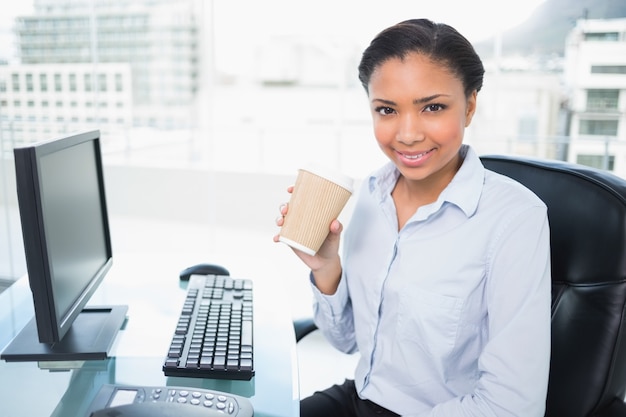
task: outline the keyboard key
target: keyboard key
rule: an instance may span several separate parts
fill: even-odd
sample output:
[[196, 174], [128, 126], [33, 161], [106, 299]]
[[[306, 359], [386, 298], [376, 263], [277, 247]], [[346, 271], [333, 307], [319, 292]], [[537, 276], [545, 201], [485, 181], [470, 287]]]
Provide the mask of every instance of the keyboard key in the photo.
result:
[[214, 357], [213, 364], [214, 369], [218, 370], [222, 370], [225, 369], [226, 361], [226, 357], [222, 355], [218, 355]]
[[246, 320], [242, 322], [242, 329], [241, 344], [247, 346], [252, 346], [253, 342], [252, 329], [252, 321], [250, 320]]
[[251, 371], [253, 366], [252, 361], [251, 359], [241, 359], [240, 364], [240, 369], [243, 371]]
[[178, 365], [178, 360], [175, 358], [168, 358], [165, 363], [165, 366], [169, 368], [176, 368]]

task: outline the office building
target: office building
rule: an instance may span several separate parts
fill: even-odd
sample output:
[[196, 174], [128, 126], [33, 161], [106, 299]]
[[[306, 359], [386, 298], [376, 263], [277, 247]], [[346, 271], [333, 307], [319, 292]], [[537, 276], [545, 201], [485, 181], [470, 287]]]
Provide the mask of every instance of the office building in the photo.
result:
[[[37, 140], [44, 140], [61, 133], [87, 129], [101, 129], [109, 141], [120, 140], [132, 123], [133, 108], [131, 68], [127, 63], [108, 63], [95, 66], [87, 63], [75, 64], [64, 63], [39, 65], [35, 64], [0, 66], [0, 120], [10, 138], [2, 142], [5, 147], [4, 151], [10, 153], [12, 147]], [[109, 147], [116, 146], [112, 142]], [[120, 142], [117, 147], [124, 146]]]
[[568, 160], [610, 170], [621, 176], [626, 176], [626, 18], [602, 20], [579, 20], [567, 39], [565, 55], [564, 81], [567, 89], [569, 118], [569, 135], [570, 139]]
[[193, 123], [192, 109], [198, 88], [198, 30], [193, 0], [101, 0], [90, 2], [67, 0], [35, 0], [33, 15], [17, 17], [15, 28], [21, 63], [29, 65], [90, 63], [96, 66], [111, 63], [126, 63], [130, 65], [134, 111], [133, 124], [137, 126], [151, 126], [164, 128], [187, 127]]

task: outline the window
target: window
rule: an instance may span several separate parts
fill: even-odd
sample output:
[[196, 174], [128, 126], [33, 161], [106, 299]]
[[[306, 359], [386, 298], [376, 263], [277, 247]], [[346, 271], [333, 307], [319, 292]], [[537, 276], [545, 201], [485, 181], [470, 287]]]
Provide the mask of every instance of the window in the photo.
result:
[[619, 93], [619, 89], [591, 89], [587, 91], [587, 110], [618, 110]]
[[26, 91], [31, 92], [33, 92], [33, 75], [31, 74], [26, 74], [25, 79], [26, 77]]
[[107, 90], [107, 75], [102, 73], [98, 75], [98, 90], [102, 92], [106, 92]]
[[578, 154], [576, 162], [583, 165], [599, 169], [605, 169], [613, 171], [615, 159], [614, 155], [592, 155]]
[[75, 92], [77, 91], [76, 76], [76, 74], [69, 74], [69, 87], [70, 91]]
[[44, 74], [40, 74], [39, 78], [40, 84], [40, 89], [42, 92], [46, 92], [48, 91], [47, 74], [43, 73]]
[[613, 136], [617, 136], [618, 122], [617, 120], [580, 120], [579, 133], [582, 135], [590, 135]]
[[62, 81], [61, 74], [54, 74], [55, 91], [57, 92], [61, 92], [62, 90]]
[[84, 87], [85, 91], [90, 92], [93, 90], [92, 82], [92, 78], [91, 74], [84, 74]]
[[615, 42], [619, 40], [619, 32], [597, 32], [595, 33], [585, 33], [584, 35], [585, 41], [610, 41]]
[[[365, 17], [365, 29], [354, 27], [350, 36], [345, 36], [345, 27], [333, 25], [354, 16], [354, 11], [335, 10], [320, 34], [318, 26], [308, 22], [293, 28], [291, 19], [280, 19], [253, 0], [247, 0], [246, 6], [235, 6], [235, 2], [216, 2], [211, 11], [205, 1], [205, 13], [198, 13], [198, 0], [101, 0], [26, 0], [37, 5], [16, 20], [12, 40], [23, 66], [0, 65], [0, 117], [36, 115], [37, 135], [25, 135], [29, 141], [45, 139], [44, 129], [54, 137], [64, 129], [101, 128], [104, 152], [111, 152], [110, 161], [141, 170], [145, 160], [156, 166], [265, 174], [293, 175], [297, 158], [316, 160], [330, 154], [327, 164], [346, 168], [347, 174], [364, 175], [386, 160], [374, 142], [363, 138], [371, 136], [371, 115], [355, 70], [365, 45], [377, 31], [392, 23], [380, 13]], [[610, 22], [605, 25], [584, 25], [580, 35], [594, 54], [588, 59], [577, 61], [584, 84], [575, 86], [575, 97], [568, 96], [556, 77], [566, 63], [549, 57], [550, 74], [540, 73], [536, 81], [508, 67], [499, 74], [498, 90], [487, 88], [479, 94], [479, 113], [467, 132], [467, 140], [481, 152], [535, 153], [539, 156], [566, 158], [579, 152], [602, 155], [605, 143], [617, 137], [625, 145], [626, 61], [615, 54], [599, 55], [622, 44], [626, 33]], [[245, 21], [258, 36], [252, 43], [242, 41], [236, 23]], [[616, 172], [626, 173], [626, 146], [619, 150], [614, 150]], [[323, 11], [313, 7], [309, 21], [314, 22]], [[6, 263], [0, 248], [0, 277]], [[281, 158], [276, 149], [295, 155], [291, 158]], [[0, 201], [0, 230], [3, 222], [3, 205]], [[255, 13], [240, 14], [249, 5]], [[485, 84], [493, 80], [492, 74], [485, 74]], [[459, 28], [464, 35], [475, 36], [471, 31]], [[489, 53], [482, 57], [489, 70]], [[227, 156], [240, 152], [237, 162]], [[578, 147], [579, 130], [585, 143]], [[409, 13], [416, 2], [406, 2]], [[16, 124], [11, 129], [30, 129]], [[532, 66], [545, 62], [532, 59]], [[5, 236], [0, 231], [0, 247]], [[159, 143], [156, 148], [145, 143]], [[12, 137], [3, 131], [2, 138]], [[60, 114], [64, 121], [57, 125]]]
[[20, 79], [19, 74], [15, 73], [13, 74], [12, 75], [12, 90], [15, 92], [19, 92], [20, 90]]
[[115, 87], [117, 92], [122, 92], [123, 90], [123, 79], [121, 74], [115, 74]]
[[626, 74], [626, 65], [592, 65], [591, 69], [591, 73], [596, 74]]

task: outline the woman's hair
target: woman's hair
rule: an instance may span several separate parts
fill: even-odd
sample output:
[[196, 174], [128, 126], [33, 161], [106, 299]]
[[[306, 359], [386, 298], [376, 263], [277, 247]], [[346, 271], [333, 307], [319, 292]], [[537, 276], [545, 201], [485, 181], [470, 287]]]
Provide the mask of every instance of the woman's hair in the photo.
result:
[[376, 36], [365, 50], [358, 68], [360, 80], [367, 93], [370, 79], [374, 71], [382, 64], [388, 60], [394, 58], [403, 59], [411, 53], [419, 53], [447, 67], [463, 84], [465, 95], [469, 96], [474, 90], [480, 91], [483, 83], [484, 68], [481, 60], [468, 40], [451, 26], [440, 23], [435, 23], [427, 19], [413, 19], [399, 23], [384, 30]]

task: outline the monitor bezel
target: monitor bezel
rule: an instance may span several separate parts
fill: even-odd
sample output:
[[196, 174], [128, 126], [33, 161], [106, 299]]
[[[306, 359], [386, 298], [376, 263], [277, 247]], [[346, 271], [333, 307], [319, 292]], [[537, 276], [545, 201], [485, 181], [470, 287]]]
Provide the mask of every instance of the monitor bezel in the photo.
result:
[[[41, 343], [53, 344], [61, 341], [97, 289], [112, 265], [113, 257], [106, 197], [105, 183], [99, 129], [54, 138], [50, 140], [26, 145], [14, 149], [17, 191], [28, 276], [33, 299], [38, 338]], [[82, 289], [70, 306], [59, 316], [57, 316], [53, 288], [53, 279], [43, 214], [40, 161], [42, 157], [86, 142], [91, 142], [94, 148], [94, 162], [96, 170], [99, 191], [101, 219], [103, 223], [106, 257], [103, 263]]]

